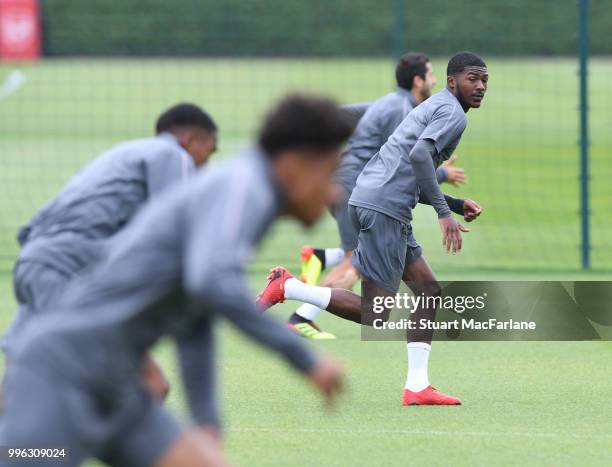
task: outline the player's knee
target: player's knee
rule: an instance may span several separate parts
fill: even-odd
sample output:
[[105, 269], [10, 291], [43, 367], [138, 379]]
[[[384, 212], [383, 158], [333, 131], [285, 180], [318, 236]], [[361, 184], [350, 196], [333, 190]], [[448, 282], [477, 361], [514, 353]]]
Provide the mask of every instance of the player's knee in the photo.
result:
[[428, 282], [417, 284], [412, 283], [411, 287], [416, 294], [418, 295], [422, 294], [426, 296], [436, 297], [441, 296], [442, 292], [441, 286], [439, 282], [435, 281]]
[[442, 295], [442, 291], [440, 283], [436, 281], [433, 281], [426, 284], [426, 295], [437, 297]]

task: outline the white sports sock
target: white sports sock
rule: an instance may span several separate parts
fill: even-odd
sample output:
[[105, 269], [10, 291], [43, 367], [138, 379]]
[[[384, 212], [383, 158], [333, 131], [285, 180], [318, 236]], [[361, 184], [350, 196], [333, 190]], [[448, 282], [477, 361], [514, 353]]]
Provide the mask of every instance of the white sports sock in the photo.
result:
[[291, 300], [296, 300], [311, 304], [319, 308], [324, 309], [328, 306], [331, 299], [331, 288], [316, 286], [304, 283], [295, 278], [291, 278], [286, 280], [284, 285], [285, 289], [284, 298]]
[[327, 248], [323, 251], [325, 251], [325, 264], [326, 268], [332, 267], [337, 265], [344, 259], [345, 255], [344, 249], [340, 248]]
[[301, 317], [308, 320], [313, 321], [318, 315], [322, 311], [319, 307], [306, 303], [298, 307], [295, 313]]
[[419, 342], [411, 342], [407, 344], [408, 362], [408, 371], [405, 389], [415, 392], [421, 391], [429, 386], [428, 371], [428, 361], [431, 348], [430, 344]]

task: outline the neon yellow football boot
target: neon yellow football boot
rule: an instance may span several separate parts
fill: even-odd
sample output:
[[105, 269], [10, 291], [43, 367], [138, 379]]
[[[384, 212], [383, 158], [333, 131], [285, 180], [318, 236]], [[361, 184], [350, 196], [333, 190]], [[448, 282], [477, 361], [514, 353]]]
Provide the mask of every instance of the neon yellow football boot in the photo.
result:
[[301, 269], [300, 280], [308, 284], [315, 285], [317, 284], [324, 268], [324, 250], [315, 249], [313, 246], [303, 246], [300, 253]]
[[295, 333], [305, 338], [316, 340], [331, 340], [336, 339], [336, 336], [328, 332], [323, 331], [318, 328], [314, 323], [310, 322], [301, 322], [297, 323], [287, 323], [287, 327]]

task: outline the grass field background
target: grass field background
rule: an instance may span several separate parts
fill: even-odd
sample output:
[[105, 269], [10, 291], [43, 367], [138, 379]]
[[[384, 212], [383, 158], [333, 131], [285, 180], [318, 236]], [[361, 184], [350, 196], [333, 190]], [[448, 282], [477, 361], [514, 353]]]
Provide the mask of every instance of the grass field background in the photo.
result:
[[[19, 68], [26, 74], [25, 86], [0, 103], [0, 256], [4, 258], [4, 269], [8, 269], [16, 250], [15, 231], [75, 170], [102, 150], [122, 139], [151, 135], [155, 117], [166, 107], [180, 100], [191, 100], [205, 106], [220, 124], [220, 159], [249, 143], [262, 115], [276, 97], [295, 89], [326, 93], [345, 103], [372, 100], [393, 89], [393, 63], [388, 60], [93, 60], [48, 60]], [[433, 265], [439, 269], [577, 270], [580, 266], [577, 66], [574, 59], [519, 59], [489, 60], [490, 88], [482, 108], [468, 113], [469, 123], [458, 151], [460, 165], [466, 168], [470, 184], [460, 189], [446, 188], [450, 193], [475, 198], [486, 210], [466, 240], [464, 256], [453, 258], [445, 256], [438, 247], [438, 225], [432, 221], [431, 208], [419, 210], [415, 217], [415, 231]], [[612, 69], [612, 61], [598, 59], [591, 65], [591, 181], [592, 251], [593, 267], [598, 270], [612, 270], [612, 192], [607, 182], [612, 179], [611, 148], [612, 95], [606, 77]], [[294, 223], [284, 222], [278, 225], [274, 248], [259, 256], [268, 260], [293, 260], [293, 241], [299, 229]], [[332, 222], [328, 221], [315, 231], [314, 240], [333, 245], [337, 242]], [[440, 89], [443, 85], [444, 60], [434, 60]], [[17, 66], [0, 63], [0, 80]]]
[[[436, 343], [431, 358], [431, 382], [465, 400], [459, 408], [400, 408], [406, 363], [405, 346], [398, 342], [360, 342], [358, 327], [324, 315], [320, 323], [340, 338], [316, 346], [344, 361], [349, 373], [349, 392], [334, 415], [328, 416], [305, 384], [281, 364], [224, 326], [220, 362], [222, 378], [221, 393], [227, 420], [227, 448], [232, 460], [244, 466], [467, 464], [609, 465], [612, 444], [610, 395], [612, 391], [612, 344], [601, 342], [575, 343]], [[0, 102], [0, 271], [0, 328], [7, 326], [14, 309], [9, 270], [17, 250], [15, 231], [78, 167], [118, 140], [151, 135], [154, 119], [161, 110], [179, 100], [192, 100], [206, 107], [220, 124], [220, 152], [217, 162], [248, 143], [264, 111], [277, 96], [294, 89], [324, 92], [344, 102], [369, 101], [392, 89], [392, 62], [385, 60], [47, 60], [29, 65], [0, 64], [0, 81], [18, 67], [28, 78], [22, 88]], [[482, 108], [468, 113], [469, 125], [458, 151], [458, 165], [466, 168], [470, 184], [447, 192], [475, 198], [486, 210], [465, 239], [463, 252], [454, 258], [441, 252], [439, 228], [430, 207], [417, 208], [414, 229], [440, 279], [553, 280], [612, 279], [612, 200], [610, 155], [612, 151], [612, 93], [607, 82], [612, 62], [602, 58], [591, 62], [591, 92], [592, 272], [580, 271], [579, 248], [577, 67], [574, 60], [527, 58], [489, 61], [490, 89]], [[262, 285], [266, 269], [281, 262], [295, 270], [299, 248], [304, 242], [333, 247], [338, 241], [333, 221], [328, 217], [308, 232], [292, 221], [279, 221], [258, 251], [250, 270], [253, 292]], [[170, 343], [162, 343], [156, 351], [175, 384], [168, 404], [181, 415], [186, 414]], [[288, 315], [292, 306], [287, 303], [271, 311], [279, 320]], [[445, 61], [435, 59], [434, 66], [441, 88]]]

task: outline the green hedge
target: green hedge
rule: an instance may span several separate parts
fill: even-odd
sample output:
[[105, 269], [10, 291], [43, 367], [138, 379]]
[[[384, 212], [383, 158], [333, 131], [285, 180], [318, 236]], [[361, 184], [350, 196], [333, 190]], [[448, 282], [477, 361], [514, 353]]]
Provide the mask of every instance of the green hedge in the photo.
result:
[[[404, 49], [423, 50], [430, 54], [447, 54], [459, 49], [470, 49], [489, 54], [512, 55], [574, 55], [576, 48], [576, 2], [569, 0], [421, 0], [417, 1], [385, 0], [89, 0], [42, 0], [43, 25], [45, 41], [44, 50], [47, 55], [88, 55], [273, 56], [388, 56], [392, 51]], [[603, 2], [592, 2], [592, 50], [596, 53], [612, 53], [612, 42], [606, 39], [607, 31], [612, 30], [612, 16]]]

